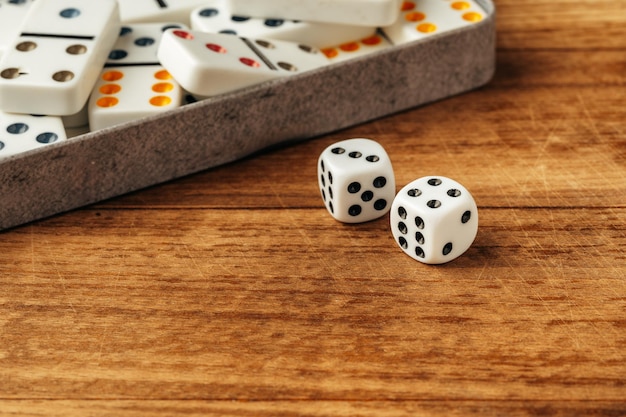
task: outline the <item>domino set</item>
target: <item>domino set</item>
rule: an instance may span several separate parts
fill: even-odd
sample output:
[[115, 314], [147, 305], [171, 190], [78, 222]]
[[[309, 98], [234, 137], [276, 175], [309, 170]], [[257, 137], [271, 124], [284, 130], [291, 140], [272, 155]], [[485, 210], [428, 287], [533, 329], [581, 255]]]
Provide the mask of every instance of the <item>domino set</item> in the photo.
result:
[[495, 11], [490, 0], [362, 0], [356, 7], [353, 0], [191, 0], [167, 1], [137, 0], [100, 0], [91, 3], [72, 0], [0, 0], [0, 228], [7, 228], [232, 161], [276, 144], [306, 139], [476, 88], [486, 83], [494, 72], [495, 38]]

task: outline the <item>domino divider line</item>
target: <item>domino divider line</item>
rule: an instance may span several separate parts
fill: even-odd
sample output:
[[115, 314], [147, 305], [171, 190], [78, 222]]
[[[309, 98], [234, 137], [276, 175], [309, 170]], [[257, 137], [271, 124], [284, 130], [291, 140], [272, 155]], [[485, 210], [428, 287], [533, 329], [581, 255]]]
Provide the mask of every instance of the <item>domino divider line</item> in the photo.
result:
[[163, 114], [80, 135], [71, 139], [0, 160], [0, 229], [6, 229], [235, 161], [272, 146], [306, 140], [475, 89], [489, 82], [495, 70], [495, 9], [491, 0], [476, 0], [485, 11], [485, 18], [475, 24], [293, 76], [271, 81], [190, 104]]

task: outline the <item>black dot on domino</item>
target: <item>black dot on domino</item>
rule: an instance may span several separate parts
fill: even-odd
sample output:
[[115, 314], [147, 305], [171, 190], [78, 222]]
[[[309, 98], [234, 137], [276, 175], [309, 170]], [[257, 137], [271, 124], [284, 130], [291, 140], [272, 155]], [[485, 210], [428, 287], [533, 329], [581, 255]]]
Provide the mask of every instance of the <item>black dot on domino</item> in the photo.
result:
[[268, 27], [278, 27], [282, 26], [285, 22], [284, 20], [280, 19], [268, 19], [264, 21], [264, 25]]
[[134, 41], [136, 46], [144, 47], [153, 45], [155, 43], [155, 39], [150, 37], [142, 37]]
[[179, 25], [173, 24], [167, 24], [161, 28], [162, 33], [163, 32], [169, 29], [179, 29], [183, 28]]
[[62, 10], [59, 14], [61, 17], [69, 19], [78, 17], [81, 13], [79, 9], [73, 8], [69, 8]]
[[46, 132], [41, 134], [40, 134], [36, 137], [36, 141], [43, 144], [47, 144], [55, 142], [58, 138], [58, 135], [54, 133], [50, 132]]
[[129, 54], [124, 50], [116, 49], [118, 50], [112, 50], [109, 54], [108, 59], [111, 60], [119, 60], [124, 58]]
[[219, 14], [219, 13], [218, 9], [212, 8], [206, 8], [201, 10], [200, 10], [198, 14], [202, 17], [213, 17]]
[[26, 132], [29, 130], [29, 126], [27, 124], [23, 123], [16, 123], [9, 125], [6, 129], [8, 133], [13, 134], [21, 134]]

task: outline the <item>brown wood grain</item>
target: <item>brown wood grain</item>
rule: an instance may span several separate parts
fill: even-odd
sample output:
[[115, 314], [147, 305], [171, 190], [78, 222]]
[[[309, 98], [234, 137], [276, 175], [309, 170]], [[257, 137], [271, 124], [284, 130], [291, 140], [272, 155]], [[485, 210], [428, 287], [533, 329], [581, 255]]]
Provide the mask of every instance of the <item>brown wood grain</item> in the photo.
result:
[[[626, 7], [624, 2], [528, 1], [498, 0], [498, 68], [494, 81], [481, 89], [295, 145], [267, 151], [238, 162], [0, 233], [0, 415], [39, 416], [214, 416], [626, 416]], [[449, 264], [434, 267], [417, 263], [397, 249], [385, 218], [359, 225], [338, 224], [326, 213], [318, 194], [315, 169], [318, 155], [328, 144], [350, 137], [369, 137], [382, 143], [392, 159], [399, 187], [418, 177], [433, 174], [452, 177], [470, 189], [479, 206], [480, 225], [476, 240], [467, 253]]]

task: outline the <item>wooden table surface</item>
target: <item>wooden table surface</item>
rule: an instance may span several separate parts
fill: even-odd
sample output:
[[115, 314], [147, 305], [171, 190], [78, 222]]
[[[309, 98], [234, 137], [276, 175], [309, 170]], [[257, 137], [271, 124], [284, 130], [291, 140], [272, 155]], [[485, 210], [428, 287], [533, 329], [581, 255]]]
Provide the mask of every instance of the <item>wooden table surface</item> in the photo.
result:
[[[626, 415], [626, 2], [622, 0], [539, 0], [529, 1], [497, 0], [498, 70], [492, 82], [481, 89], [292, 146], [272, 150], [232, 164], [0, 233], [0, 415], [113, 416], [363, 416]], [[474, 245], [461, 257], [443, 266], [425, 266], [404, 255], [392, 240], [387, 217], [361, 225], [335, 223], [323, 207], [316, 183], [316, 159], [327, 145], [353, 136], [379, 140], [393, 160], [398, 188], [420, 176], [436, 174], [455, 178], [471, 191], [479, 206], [480, 226]]]

